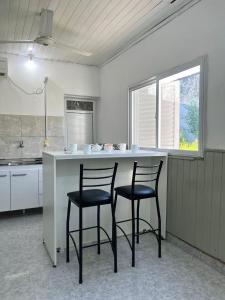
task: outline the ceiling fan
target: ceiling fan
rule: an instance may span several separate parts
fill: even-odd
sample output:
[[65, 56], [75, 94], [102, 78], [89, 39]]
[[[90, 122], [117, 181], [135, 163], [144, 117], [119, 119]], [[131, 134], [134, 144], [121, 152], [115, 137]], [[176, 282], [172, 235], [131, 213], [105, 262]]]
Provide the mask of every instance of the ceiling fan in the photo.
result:
[[93, 54], [92, 53], [78, 49], [70, 45], [65, 44], [57, 41], [52, 37], [53, 17], [53, 11], [46, 9], [42, 9], [40, 15], [39, 35], [33, 40], [0, 40], [0, 44], [28, 44], [26, 43], [36, 44], [44, 46], [52, 46], [58, 48], [68, 49], [72, 52], [85, 56], [90, 56]]

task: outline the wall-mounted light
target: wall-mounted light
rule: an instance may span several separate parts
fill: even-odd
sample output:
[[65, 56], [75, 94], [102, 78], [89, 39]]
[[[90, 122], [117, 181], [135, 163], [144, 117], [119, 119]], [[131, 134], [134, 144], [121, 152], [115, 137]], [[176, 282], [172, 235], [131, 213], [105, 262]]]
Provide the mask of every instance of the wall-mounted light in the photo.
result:
[[33, 59], [33, 54], [30, 53], [28, 56], [28, 61], [26, 63], [27, 68], [32, 70], [33, 69], [37, 66], [36, 65]]

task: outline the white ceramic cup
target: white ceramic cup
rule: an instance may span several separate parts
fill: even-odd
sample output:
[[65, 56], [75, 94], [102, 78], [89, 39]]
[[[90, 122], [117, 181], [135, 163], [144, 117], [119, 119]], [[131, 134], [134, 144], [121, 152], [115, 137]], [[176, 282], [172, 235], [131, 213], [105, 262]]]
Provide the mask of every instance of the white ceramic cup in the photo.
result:
[[91, 144], [85, 144], [84, 147], [84, 153], [87, 154], [91, 153]]
[[132, 144], [131, 147], [131, 151], [134, 153], [139, 151], [139, 145], [137, 144]]
[[113, 144], [105, 144], [104, 146], [104, 150], [108, 152], [114, 151], [113, 150]]
[[126, 151], [126, 143], [120, 143], [118, 146], [120, 151]]
[[94, 144], [93, 146], [92, 144], [92, 151], [94, 152], [98, 152], [102, 150], [102, 146], [98, 144]]
[[76, 144], [72, 144], [71, 146], [71, 150], [73, 153], [77, 152], [78, 148], [78, 145]]

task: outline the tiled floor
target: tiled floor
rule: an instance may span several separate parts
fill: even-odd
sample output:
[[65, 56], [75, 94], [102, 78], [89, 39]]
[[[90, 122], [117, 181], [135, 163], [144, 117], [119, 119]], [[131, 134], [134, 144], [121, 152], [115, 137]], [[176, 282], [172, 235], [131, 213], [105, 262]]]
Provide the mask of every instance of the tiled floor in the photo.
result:
[[40, 214], [6, 218], [0, 218], [0, 300], [36, 300], [40, 299], [44, 300], [85, 299], [102, 299], [107, 300], [116, 299], [146, 299], [172, 299], [211, 300], [216, 299], [220, 300], [225, 299], [225, 277], [199, 260], [184, 252], [180, 249], [167, 242], [163, 242], [163, 259], [157, 259], [157, 249], [155, 239], [150, 235], [141, 236], [141, 243], [137, 248], [137, 268], [130, 268], [130, 251], [124, 239], [119, 239], [118, 246], [118, 262], [119, 270], [118, 274], [113, 274], [113, 259], [108, 245], [102, 246], [102, 254], [98, 256], [94, 247], [86, 249], [84, 255], [84, 282], [82, 286], [78, 284], [77, 262], [73, 254], [69, 265], [65, 261], [65, 253], [61, 253], [58, 267], [53, 269], [42, 245], [42, 218]]

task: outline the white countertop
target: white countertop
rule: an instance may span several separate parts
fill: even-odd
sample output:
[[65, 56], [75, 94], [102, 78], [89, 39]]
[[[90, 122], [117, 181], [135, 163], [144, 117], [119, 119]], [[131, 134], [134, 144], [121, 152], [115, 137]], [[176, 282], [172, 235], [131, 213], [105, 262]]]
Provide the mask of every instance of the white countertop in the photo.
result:
[[140, 150], [136, 152], [132, 152], [131, 150], [122, 151], [116, 150], [109, 152], [106, 151], [92, 152], [90, 154], [86, 154], [82, 151], [78, 151], [75, 153], [66, 153], [62, 151], [43, 152], [44, 155], [48, 155], [53, 157], [57, 160], [78, 159], [87, 159], [108, 158], [116, 158], [143, 157], [166, 157], [168, 153], [164, 152], [154, 151]]

